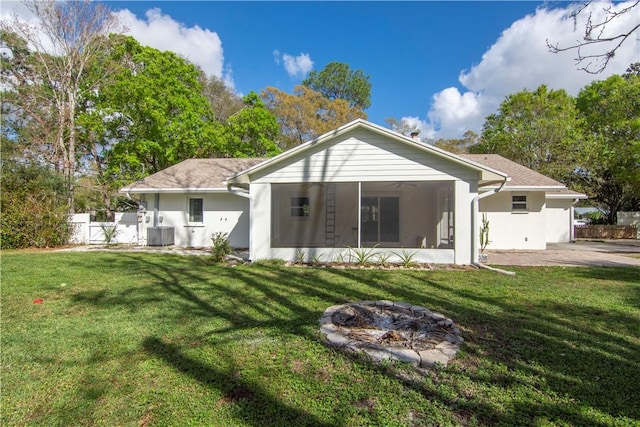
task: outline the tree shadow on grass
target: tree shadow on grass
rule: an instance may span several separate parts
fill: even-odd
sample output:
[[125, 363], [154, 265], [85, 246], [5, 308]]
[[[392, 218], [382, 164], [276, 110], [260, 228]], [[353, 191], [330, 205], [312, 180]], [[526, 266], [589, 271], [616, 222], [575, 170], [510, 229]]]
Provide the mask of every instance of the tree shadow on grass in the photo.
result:
[[280, 399], [265, 392], [259, 384], [248, 382], [238, 375], [233, 375], [234, 369], [226, 370], [217, 369], [188, 356], [177, 346], [166, 342], [156, 337], [149, 337], [144, 340], [142, 345], [145, 351], [152, 356], [163, 360], [167, 365], [199, 382], [209, 388], [218, 390], [223, 396], [219, 404], [227, 404], [231, 407], [235, 417], [251, 425], [259, 426], [272, 425], [327, 426], [334, 425], [325, 422], [310, 413], [296, 409], [284, 404]]
[[[486, 424], [529, 425], [534, 418], [578, 425], [597, 425], [601, 422], [584, 415], [592, 408], [615, 417], [640, 418], [640, 408], [633, 398], [640, 370], [638, 343], [619, 336], [633, 336], [633, 326], [609, 333], [583, 323], [582, 316], [598, 319], [607, 314], [615, 325], [634, 325], [638, 319], [626, 313], [602, 313], [602, 309], [556, 302], [535, 306], [523, 306], [520, 299], [515, 304], [499, 291], [495, 297], [467, 285], [457, 288], [427, 272], [389, 272], [292, 268], [269, 266], [217, 269], [215, 278], [202, 272], [200, 261], [140, 258], [121, 255], [112, 264], [113, 268], [129, 268], [153, 279], [153, 283], [116, 293], [76, 294], [77, 301], [106, 306], [121, 305], [134, 311], [145, 305], [170, 300], [173, 311], [164, 316], [188, 317], [195, 316], [214, 317], [226, 320], [228, 325], [208, 332], [221, 340], [229, 339], [224, 333], [235, 330], [269, 328], [275, 333], [294, 334], [315, 342], [322, 339], [318, 331], [318, 320], [325, 308], [336, 303], [375, 299], [401, 300], [438, 310], [451, 317], [463, 328], [467, 343], [463, 348], [463, 357], [444, 371], [435, 371], [435, 381], [407, 380], [405, 373], [380, 365], [371, 365], [373, 369], [393, 377], [408, 387], [421, 393], [429, 401], [441, 402], [462, 420], [471, 415]], [[269, 404], [279, 408], [275, 420], [284, 422], [305, 415], [267, 395], [258, 384], [239, 383], [229, 371], [220, 371], [185, 355], [180, 347], [157, 338], [148, 338], [143, 345], [147, 352], [161, 358], [178, 370], [229, 395], [229, 399], [243, 400], [245, 393], [251, 402], [244, 402], [251, 423], [258, 424], [262, 413]], [[522, 402], [511, 399], [504, 409], [474, 398], [456, 399], [443, 390], [453, 387], [461, 397], [467, 393], [454, 378], [464, 378], [483, 388], [497, 384], [505, 390], [518, 389], [534, 395], [539, 392], [543, 397]], [[539, 379], [529, 384], [522, 377]], [[482, 363], [482, 369], [477, 369], [472, 363]], [[354, 356], [335, 352], [348, 359]], [[204, 372], [202, 379], [197, 378], [200, 371]], [[557, 396], [562, 401], [553, 403]], [[222, 382], [213, 381], [220, 376]]]

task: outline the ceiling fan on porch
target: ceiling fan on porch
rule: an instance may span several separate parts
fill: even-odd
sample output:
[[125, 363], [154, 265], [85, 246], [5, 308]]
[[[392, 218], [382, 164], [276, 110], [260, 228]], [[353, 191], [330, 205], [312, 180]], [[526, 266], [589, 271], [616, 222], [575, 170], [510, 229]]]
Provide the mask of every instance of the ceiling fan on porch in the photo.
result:
[[403, 181], [398, 181], [394, 182], [387, 185], [393, 185], [397, 188], [399, 188], [403, 186], [416, 187], [417, 187], [417, 184], [415, 183]]

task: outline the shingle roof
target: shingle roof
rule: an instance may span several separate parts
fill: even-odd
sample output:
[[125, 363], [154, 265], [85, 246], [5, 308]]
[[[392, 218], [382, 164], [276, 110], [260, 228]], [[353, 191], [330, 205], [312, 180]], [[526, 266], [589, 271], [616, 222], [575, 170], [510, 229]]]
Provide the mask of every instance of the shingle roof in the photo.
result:
[[257, 164], [266, 159], [259, 158], [210, 158], [208, 159], [189, 159], [158, 172], [123, 188], [121, 192], [144, 192], [144, 190], [171, 190], [194, 189], [226, 189], [225, 181], [227, 177]]
[[461, 154], [460, 156], [467, 159], [484, 165], [508, 174], [511, 180], [507, 182], [507, 187], [532, 187], [536, 186], [547, 187], [564, 187], [564, 184], [501, 156], [496, 154]]
[[[160, 191], [211, 190], [226, 190], [225, 180], [229, 177], [266, 160], [262, 158], [210, 158], [208, 159], [189, 159], [158, 172], [121, 189], [121, 192], [143, 193]], [[546, 176], [496, 154], [463, 154], [459, 156], [477, 163], [508, 174], [511, 179], [506, 187], [557, 187], [557, 189], [547, 191], [550, 195], [554, 194], [561, 197], [572, 195], [581, 196], [581, 194], [569, 190], [561, 183]]]

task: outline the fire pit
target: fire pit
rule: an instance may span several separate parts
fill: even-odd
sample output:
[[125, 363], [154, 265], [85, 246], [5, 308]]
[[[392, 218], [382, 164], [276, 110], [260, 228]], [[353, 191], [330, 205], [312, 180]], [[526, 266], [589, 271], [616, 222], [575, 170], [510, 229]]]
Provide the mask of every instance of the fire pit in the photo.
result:
[[364, 301], [328, 307], [320, 320], [321, 332], [325, 334], [329, 344], [351, 351], [366, 353], [375, 360], [392, 359], [408, 362], [415, 366], [430, 367], [438, 363], [446, 366], [450, 360], [454, 358], [463, 340], [458, 329], [452, 320], [439, 313], [433, 312], [423, 307], [401, 302], [381, 301]]

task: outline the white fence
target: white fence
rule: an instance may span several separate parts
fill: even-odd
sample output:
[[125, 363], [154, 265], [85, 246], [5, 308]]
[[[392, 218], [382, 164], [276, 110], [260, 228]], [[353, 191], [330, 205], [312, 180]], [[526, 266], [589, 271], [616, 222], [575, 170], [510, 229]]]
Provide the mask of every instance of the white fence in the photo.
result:
[[116, 212], [114, 215], [114, 222], [91, 222], [89, 213], [73, 214], [69, 220], [74, 230], [69, 243], [82, 244], [132, 244], [136, 245], [139, 241], [139, 216], [138, 212]]
[[618, 212], [617, 217], [617, 224], [620, 225], [631, 226], [635, 226], [638, 231], [636, 232], [638, 233], [636, 237], [638, 239], [640, 239], [640, 212]]

